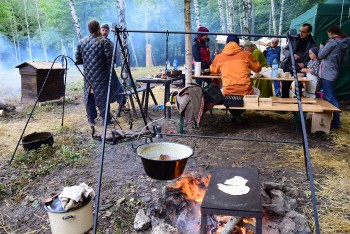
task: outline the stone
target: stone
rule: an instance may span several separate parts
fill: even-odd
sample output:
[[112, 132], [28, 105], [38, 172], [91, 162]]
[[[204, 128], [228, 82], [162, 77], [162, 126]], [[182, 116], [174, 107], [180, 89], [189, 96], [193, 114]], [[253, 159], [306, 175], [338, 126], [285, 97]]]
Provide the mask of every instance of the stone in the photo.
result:
[[297, 233], [302, 234], [300, 233], [306, 234], [310, 234], [311, 232], [311, 230], [307, 222], [306, 216], [295, 211], [291, 211], [286, 214], [286, 217], [291, 218], [295, 224]]
[[136, 216], [134, 220], [134, 229], [138, 231], [144, 230], [148, 228], [149, 227], [151, 223], [151, 219], [146, 215], [143, 209], [140, 209], [136, 215]]
[[297, 207], [297, 203], [295, 199], [291, 199], [291, 198], [287, 196], [280, 190], [278, 190], [274, 189], [270, 191], [271, 203], [270, 205], [264, 205], [268, 211], [283, 216], [288, 212], [295, 209]]
[[296, 226], [292, 219], [288, 217], [285, 217], [279, 225], [278, 227], [279, 227], [280, 234], [290, 234], [295, 233], [296, 227]]
[[271, 182], [263, 182], [262, 185], [263, 189], [267, 192], [269, 192], [271, 190], [275, 189], [282, 190], [283, 188], [283, 184], [279, 183]]
[[168, 224], [164, 223], [161, 224], [153, 229], [152, 232], [152, 234], [179, 234], [179, 233], [178, 229]]

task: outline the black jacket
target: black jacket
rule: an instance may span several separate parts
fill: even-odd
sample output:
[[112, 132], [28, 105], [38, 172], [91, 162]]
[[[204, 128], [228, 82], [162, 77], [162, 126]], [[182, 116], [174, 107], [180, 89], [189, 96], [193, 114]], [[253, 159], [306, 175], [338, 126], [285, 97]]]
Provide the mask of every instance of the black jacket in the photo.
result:
[[88, 82], [84, 78], [84, 100], [87, 104], [87, 99], [90, 87], [90, 84], [95, 96], [96, 106], [102, 105], [106, 103], [107, 94], [109, 77], [109, 70], [111, 63], [112, 58], [113, 48], [109, 42], [104, 37], [100, 36], [96, 37], [97, 36], [90, 35], [80, 40], [77, 48], [76, 55], [76, 63], [79, 64], [83, 63], [84, 71], [84, 75]]

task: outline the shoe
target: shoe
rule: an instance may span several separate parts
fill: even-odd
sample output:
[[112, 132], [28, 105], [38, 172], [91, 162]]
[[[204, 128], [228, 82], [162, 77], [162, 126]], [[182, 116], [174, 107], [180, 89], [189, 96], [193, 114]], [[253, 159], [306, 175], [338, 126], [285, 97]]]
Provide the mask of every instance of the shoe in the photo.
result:
[[231, 122], [239, 124], [242, 124], [244, 122], [240, 114], [234, 114], [231, 118]]

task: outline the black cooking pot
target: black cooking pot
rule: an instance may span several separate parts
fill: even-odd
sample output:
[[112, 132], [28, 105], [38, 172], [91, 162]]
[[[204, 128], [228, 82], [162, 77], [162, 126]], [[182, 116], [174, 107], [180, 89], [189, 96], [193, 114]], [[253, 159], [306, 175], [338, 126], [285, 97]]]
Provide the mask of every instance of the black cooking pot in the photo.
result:
[[53, 135], [49, 132], [34, 132], [22, 138], [22, 144], [24, 149], [27, 150], [32, 150], [40, 148], [43, 145], [47, 145], [52, 146], [54, 142], [53, 137]]
[[143, 166], [145, 171], [148, 176], [154, 179], [161, 180], [171, 180], [179, 177], [183, 173], [186, 164], [189, 157], [193, 155], [193, 149], [187, 146], [181, 144], [168, 142], [160, 142], [158, 143], [151, 143], [142, 145], [137, 148], [137, 153], [141, 158]]

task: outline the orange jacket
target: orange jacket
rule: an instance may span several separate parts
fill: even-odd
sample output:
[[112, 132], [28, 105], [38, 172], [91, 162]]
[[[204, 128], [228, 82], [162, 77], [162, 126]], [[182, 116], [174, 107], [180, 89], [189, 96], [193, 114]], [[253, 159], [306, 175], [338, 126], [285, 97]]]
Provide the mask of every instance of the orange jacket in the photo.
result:
[[257, 72], [261, 72], [261, 66], [259, 62], [255, 60], [251, 53], [247, 51], [243, 51], [235, 42], [229, 42], [224, 48], [222, 52], [215, 57], [210, 67], [210, 72], [215, 74], [222, 73], [223, 91], [223, 95], [250, 95], [254, 94], [250, 77], [250, 70]]

